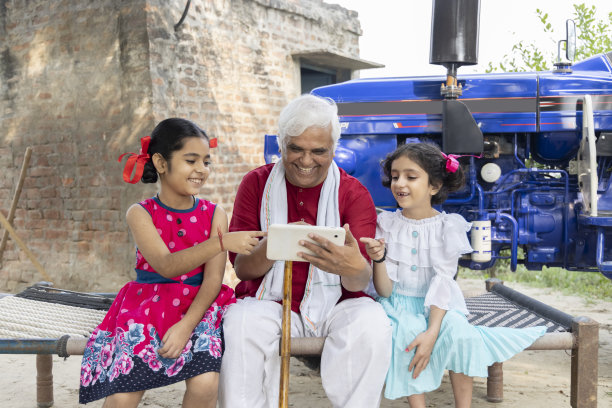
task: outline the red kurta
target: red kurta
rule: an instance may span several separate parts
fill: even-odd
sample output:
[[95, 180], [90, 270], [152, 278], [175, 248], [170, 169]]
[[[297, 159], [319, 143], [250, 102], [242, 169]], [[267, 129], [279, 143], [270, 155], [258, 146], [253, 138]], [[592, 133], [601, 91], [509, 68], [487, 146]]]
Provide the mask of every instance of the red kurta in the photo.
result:
[[[347, 174], [344, 170], [340, 169], [339, 204], [341, 225], [348, 223], [352, 233], [359, 243], [361, 253], [369, 260], [364, 245], [358, 240], [362, 237], [374, 237], [376, 225], [376, 213], [373, 201], [367, 189], [355, 178]], [[260, 230], [260, 211], [263, 191], [268, 177], [273, 167], [273, 163], [259, 167], [246, 174], [239, 187], [235, 201], [229, 231]], [[311, 188], [299, 188], [286, 181], [288, 206], [288, 223], [302, 221], [312, 225], [316, 225], [317, 210], [322, 184]], [[299, 307], [304, 293], [308, 272], [308, 262], [293, 262], [292, 305], [292, 310], [300, 314]], [[237, 298], [254, 297], [263, 278], [240, 282], [235, 289]], [[343, 299], [367, 296], [364, 292], [350, 292], [342, 288], [341, 302]], [[229, 252], [230, 260], [233, 264], [237, 254]]]

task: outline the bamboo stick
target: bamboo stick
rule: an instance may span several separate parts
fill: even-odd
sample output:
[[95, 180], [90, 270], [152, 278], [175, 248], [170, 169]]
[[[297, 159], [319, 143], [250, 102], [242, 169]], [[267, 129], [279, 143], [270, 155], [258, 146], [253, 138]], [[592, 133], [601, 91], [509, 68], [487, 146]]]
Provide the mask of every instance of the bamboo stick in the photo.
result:
[[291, 354], [291, 313], [292, 291], [292, 261], [285, 261], [283, 292], [283, 302], [281, 342], [281, 370], [280, 381], [279, 404], [280, 408], [288, 408], [290, 358]]
[[[7, 221], [12, 225], [18, 201], [20, 196], [31, 157], [32, 149], [28, 146], [26, 149], [18, 183], [12, 200], [11, 207], [8, 214]], [[5, 230], [0, 245], [0, 262], [2, 259], [3, 253], [6, 247], [7, 242], [8, 238], [8, 230]]]
[[13, 228], [4, 215], [0, 211], [0, 222], [3, 226], [9, 233], [11, 237], [25, 253], [30, 260], [46, 281], [52, 281], [41, 264], [37, 260], [33, 253], [29, 250], [23, 241], [18, 236]]

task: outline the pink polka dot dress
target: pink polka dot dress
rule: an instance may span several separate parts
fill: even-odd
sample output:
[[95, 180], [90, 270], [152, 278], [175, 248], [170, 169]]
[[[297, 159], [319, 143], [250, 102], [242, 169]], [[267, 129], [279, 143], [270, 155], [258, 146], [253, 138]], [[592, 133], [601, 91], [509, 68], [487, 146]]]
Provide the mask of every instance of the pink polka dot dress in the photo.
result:
[[[171, 280], [156, 273], [137, 249], [135, 267], [137, 279], [126, 284], [119, 292], [101, 324], [93, 332], [84, 351], [81, 369], [79, 402], [83, 404], [117, 393], [139, 391], [168, 385], [207, 372], [219, 372], [223, 350], [222, 318], [228, 306], [236, 301], [233, 290], [223, 284], [218, 296], [195, 329], [182, 354], [176, 359], [162, 358], [157, 351], [161, 346], [161, 341], [167, 330], [181, 319], [187, 311], [199, 289], [205, 272], [204, 265]], [[140, 203], [150, 214], [159, 234], [172, 253], [188, 248], [209, 239], [216, 204], [196, 198], [193, 208], [185, 210], [177, 210], [165, 206], [156, 196]]]

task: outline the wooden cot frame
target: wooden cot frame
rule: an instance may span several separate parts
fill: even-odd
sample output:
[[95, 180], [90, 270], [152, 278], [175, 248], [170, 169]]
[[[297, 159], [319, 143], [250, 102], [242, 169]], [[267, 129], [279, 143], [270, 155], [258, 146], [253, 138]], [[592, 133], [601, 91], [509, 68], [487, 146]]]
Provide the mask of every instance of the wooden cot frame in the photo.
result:
[[[587, 317], [573, 317], [571, 324], [571, 332], [555, 333], [547, 333], [530, 346], [526, 350], [571, 350], [571, 379], [570, 402], [572, 408], [597, 408], [598, 355], [599, 341], [599, 323]], [[51, 407], [53, 403], [53, 354], [63, 357], [83, 354], [88, 338], [64, 336], [60, 339], [0, 339], [0, 353], [17, 354], [36, 354], [37, 379], [36, 383], [37, 405], [41, 408]], [[306, 356], [320, 355], [325, 341], [325, 337], [301, 338], [290, 338], [291, 302], [291, 263], [286, 261], [283, 306], [283, 326], [280, 349], [281, 361], [281, 377], [279, 407], [287, 407], [289, 395], [289, 357], [301, 355]], [[503, 375], [502, 364], [497, 363], [489, 367], [489, 376], [487, 380], [487, 399], [492, 402], [501, 402], [503, 398]], [[504, 283], [496, 279], [489, 279], [486, 283], [486, 290], [491, 291], [495, 285]]]

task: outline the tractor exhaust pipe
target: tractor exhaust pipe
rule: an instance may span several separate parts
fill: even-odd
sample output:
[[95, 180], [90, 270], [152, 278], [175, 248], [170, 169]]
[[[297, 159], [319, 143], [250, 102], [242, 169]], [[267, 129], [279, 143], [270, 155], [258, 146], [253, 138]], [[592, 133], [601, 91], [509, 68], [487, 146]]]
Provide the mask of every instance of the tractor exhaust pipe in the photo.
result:
[[446, 153], [465, 154], [481, 153], [484, 148], [483, 135], [467, 107], [457, 99], [463, 92], [462, 85], [457, 82], [457, 69], [464, 65], [475, 65], [478, 61], [478, 43], [480, 0], [433, 0], [430, 57], [430, 63], [444, 66], [447, 70], [446, 82], [441, 85], [441, 94], [444, 98], [442, 102], [442, 117], [443, 149]]

